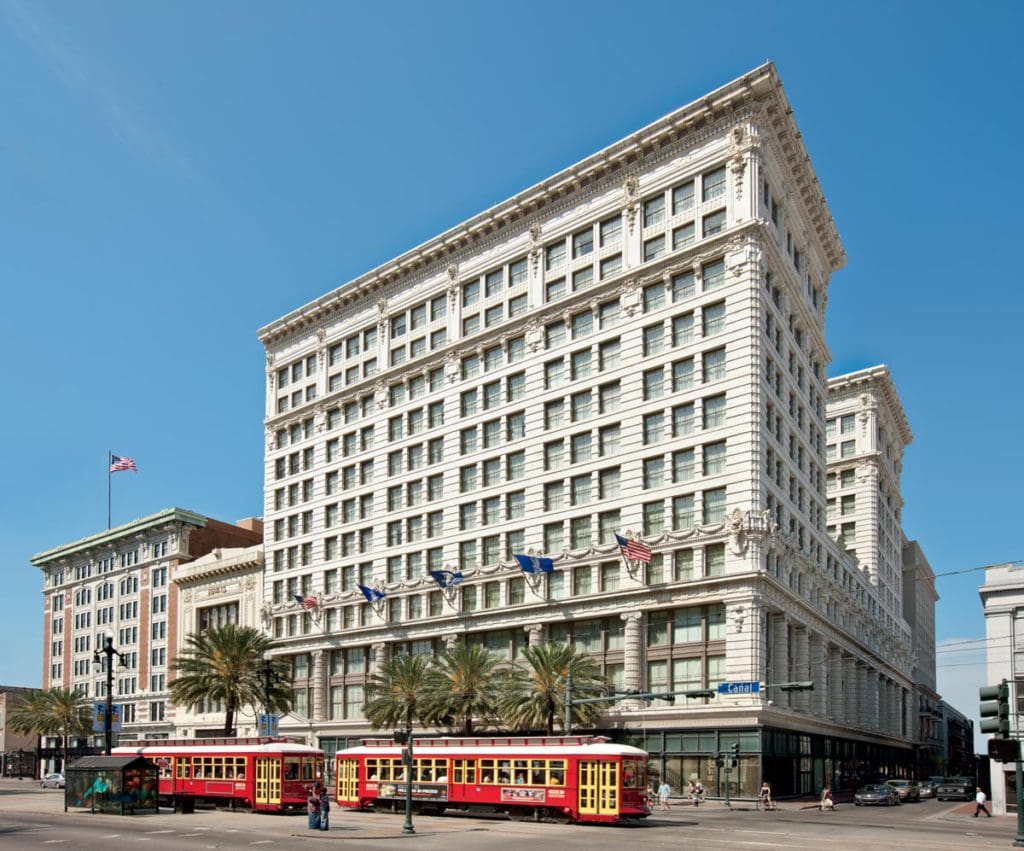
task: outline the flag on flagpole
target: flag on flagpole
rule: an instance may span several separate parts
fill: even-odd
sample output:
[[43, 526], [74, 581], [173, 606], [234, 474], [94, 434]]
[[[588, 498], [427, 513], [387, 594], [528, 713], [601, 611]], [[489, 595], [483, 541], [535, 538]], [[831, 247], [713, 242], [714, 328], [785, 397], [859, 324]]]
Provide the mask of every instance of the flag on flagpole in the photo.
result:
[[457, 585], [463, 581], [463, 575], [461, 571], [441, 570], [430, 570], [430, 575], [437, 583], [442, 590]]
[[519, 554], [514, 554], [514, 558], [518, 563], [523, 572], [531, 574], [535, 574], [543, 572], [548, 573], [552, 572], [554, 568], [554, 561], [550, 558]]
[[362, 585], [357, 585], [357, 587], [362, 593], [368, 602], [373, 603], [383, 599], [386, 596], [384, 591], [379, 589]]
[[649, 564], [652, 557], [652, 552], [649, 546], [638, 540], [628, 539], [615, 533], [615, 537], [623, 557], [628, 560], [638, 561], [644, 563]]
[[119, 456], [111, 454], [110, 461], [109, 472], [129, 471], [138, 472], [136, 463], [132, 458]]
[[311, 595], [304, 597], [302, 595], [296, 594], [292, 596], [296, 602], [305, 610], [311, 610], [317, 608], [318, 602], [315, 596]]

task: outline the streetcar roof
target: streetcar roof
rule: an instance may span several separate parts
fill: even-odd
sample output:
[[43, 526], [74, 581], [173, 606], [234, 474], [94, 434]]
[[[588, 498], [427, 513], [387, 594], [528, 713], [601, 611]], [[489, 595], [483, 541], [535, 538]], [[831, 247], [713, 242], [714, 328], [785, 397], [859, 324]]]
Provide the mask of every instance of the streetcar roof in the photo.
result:
[[[579, 756], [596, 755], [647, 758], [647, 752], [632, 746], [607, 743], [599, 743], [580, 745], [568, 745], [559, 747], [543, 746], [481, 746], [459, 747], [449, 746], [441, 747], [425, 745], [420, 747], [413, 742], [414, 755], [420, 757], [441, 757], [446, 756], [458, 759], [461, 755], [555, 759], [565, 756]], [[337, 751], [337, 756], [399, 756], [404, 748], [400, 745], [386, 746], [368, 746], [364, 745]]]
[[197, 754], [222, 754], [226, 755], [279, 753], [290, 755], [323, 756], [323, 750], [300, 744], [280, 742], [255, 745], [227, 745], [161, 746], [155, 743], [144, 747], [116, 747], [111, 750], [114, 755], [133, 754], [153, 755], [158, 754], [176, 755]]

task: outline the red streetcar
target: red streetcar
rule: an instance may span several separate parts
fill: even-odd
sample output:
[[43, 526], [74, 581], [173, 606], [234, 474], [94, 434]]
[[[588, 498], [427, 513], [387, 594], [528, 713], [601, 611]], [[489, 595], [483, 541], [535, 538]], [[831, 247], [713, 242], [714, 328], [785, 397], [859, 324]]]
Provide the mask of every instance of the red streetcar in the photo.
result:
[[[418, 739], [413, 742], [412, 795], [415, 812], [437, 815], [446, 810], [503, 813], [514, 819], [572, 822], [621, 823], [643, 819], [650, 813], [646, 805], [647, 752], [634, 747], [610, 743], [605, 737], [568, 736], [527, 738], [457, 738]], [[335, 798], [342, 808], [404, 811], [406, 791], [403, 747], [392, 740], [365, 740], [361, 746], [336, 752]]]
[[262, 738], [225, 738], [188, 740], [144, 740], [126, 743], [112, 750], [113, 755], [143, 755], [159, 765], [159, 794], [161, 801], [189, 810], [197, 800], [227, 802], [259, 811], [280, 812], [305, 807], [309, 786], [324, 777], [324, 756], [322, 751], [282, 739]]

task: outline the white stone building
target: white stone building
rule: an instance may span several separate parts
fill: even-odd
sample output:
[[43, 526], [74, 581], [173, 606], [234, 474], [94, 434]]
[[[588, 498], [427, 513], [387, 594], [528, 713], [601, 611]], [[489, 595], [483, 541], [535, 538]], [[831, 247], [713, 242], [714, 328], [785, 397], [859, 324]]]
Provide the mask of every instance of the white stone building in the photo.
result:
[[[617, 685], [662, 691], [716, 686], [723, 681], [815, 681], [815, 691], [791, 694], [771, 687], [758, 695], [650, 706], [621, 704], [608, 711], [607, 726], [649, 750], [673, 784], [694, 775], [718, 791], [714, 754], [738, 742], [742, 755], [736, 791], [751, 795], [765, 775], [779, 794], [819, 790], [824, 782], [855, 783], [859, 774], [910, 770], [914, 720], [908, 630], [895, 592], [840, 549], [826, 531], [827, 286], [846, 258], [775, 70], [769, 63], [261, 329], [267, 360], [265, 503], [268, 616], [280, 653], [294, 657], [297, 711], [327, 750], [369, 731], [362, 713], [365, 680], [391, 653], [434, 653], [446, 642], [471, 640], [513, 659], [527, 642], [567, 639], [594, 656]], [[640, 534], [655, 552], [649, 568], [621, 561], [614, 532]], [[534, 584], [513, 562], [519, 551], [553, 556], [557, 569]], [[449, 598], [426, 572], [458, 566], [467, 579]], [[896, 526], [896, 562], [875, 569], [899, 584], [901, 539]], [[355, 585], [375, 585], [386, 593], [380, 605], [367, 604]], [[294, 603], [293, 594], [318, 596], [313, 614]]]
[[[986, 568], [984, 583], [979, 590], [985, 616], [986, 634], [987, 677], [979, 686], [996, 685], [1005, 679], [1011, 683], [1011, 720], [1013, 734], [1019, 739], [1024, 731], [1020, 729], [1021, 694], [1017, 682], [1018, 676], [1024, 678], [1024, 563], [1016, 562]], [[990, 764], [991, 800], [993, 814], [1006, 814], [1008, 806], [1015, 811], [1014, 788], [1014, 764], [999, 763], [993, 760]]]

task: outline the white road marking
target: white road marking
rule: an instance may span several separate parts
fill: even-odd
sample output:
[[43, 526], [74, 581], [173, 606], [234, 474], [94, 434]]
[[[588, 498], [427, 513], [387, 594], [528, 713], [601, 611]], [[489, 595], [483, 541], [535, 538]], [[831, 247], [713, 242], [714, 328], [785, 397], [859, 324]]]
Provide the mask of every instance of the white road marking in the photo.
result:
[[109, 839], [118, 838], [122, 835], [118, 834], [112, 834], [110, 835], [106, 835], [99, 838], [103, 839]]
[[188, 834], [183, 834], [182, 837], [191, 837], [203, 835], [204, 834], [198, 833], [190, 833]]
[[275, 841], [273, 840], [258, 840], [260, 841], [255, 841], [251, 843], [252, 845], [271, 844]]
[[149, 831], [146, 833], [151, 834], [166, 834], [176, 832], [172, 829], [163, 829], [165, 830], [159, 830]]
[[68, 842], [71, 840], [63, 839], [52, 839], [50, 840], [44, 840], [42, 844], [59, 844]]

